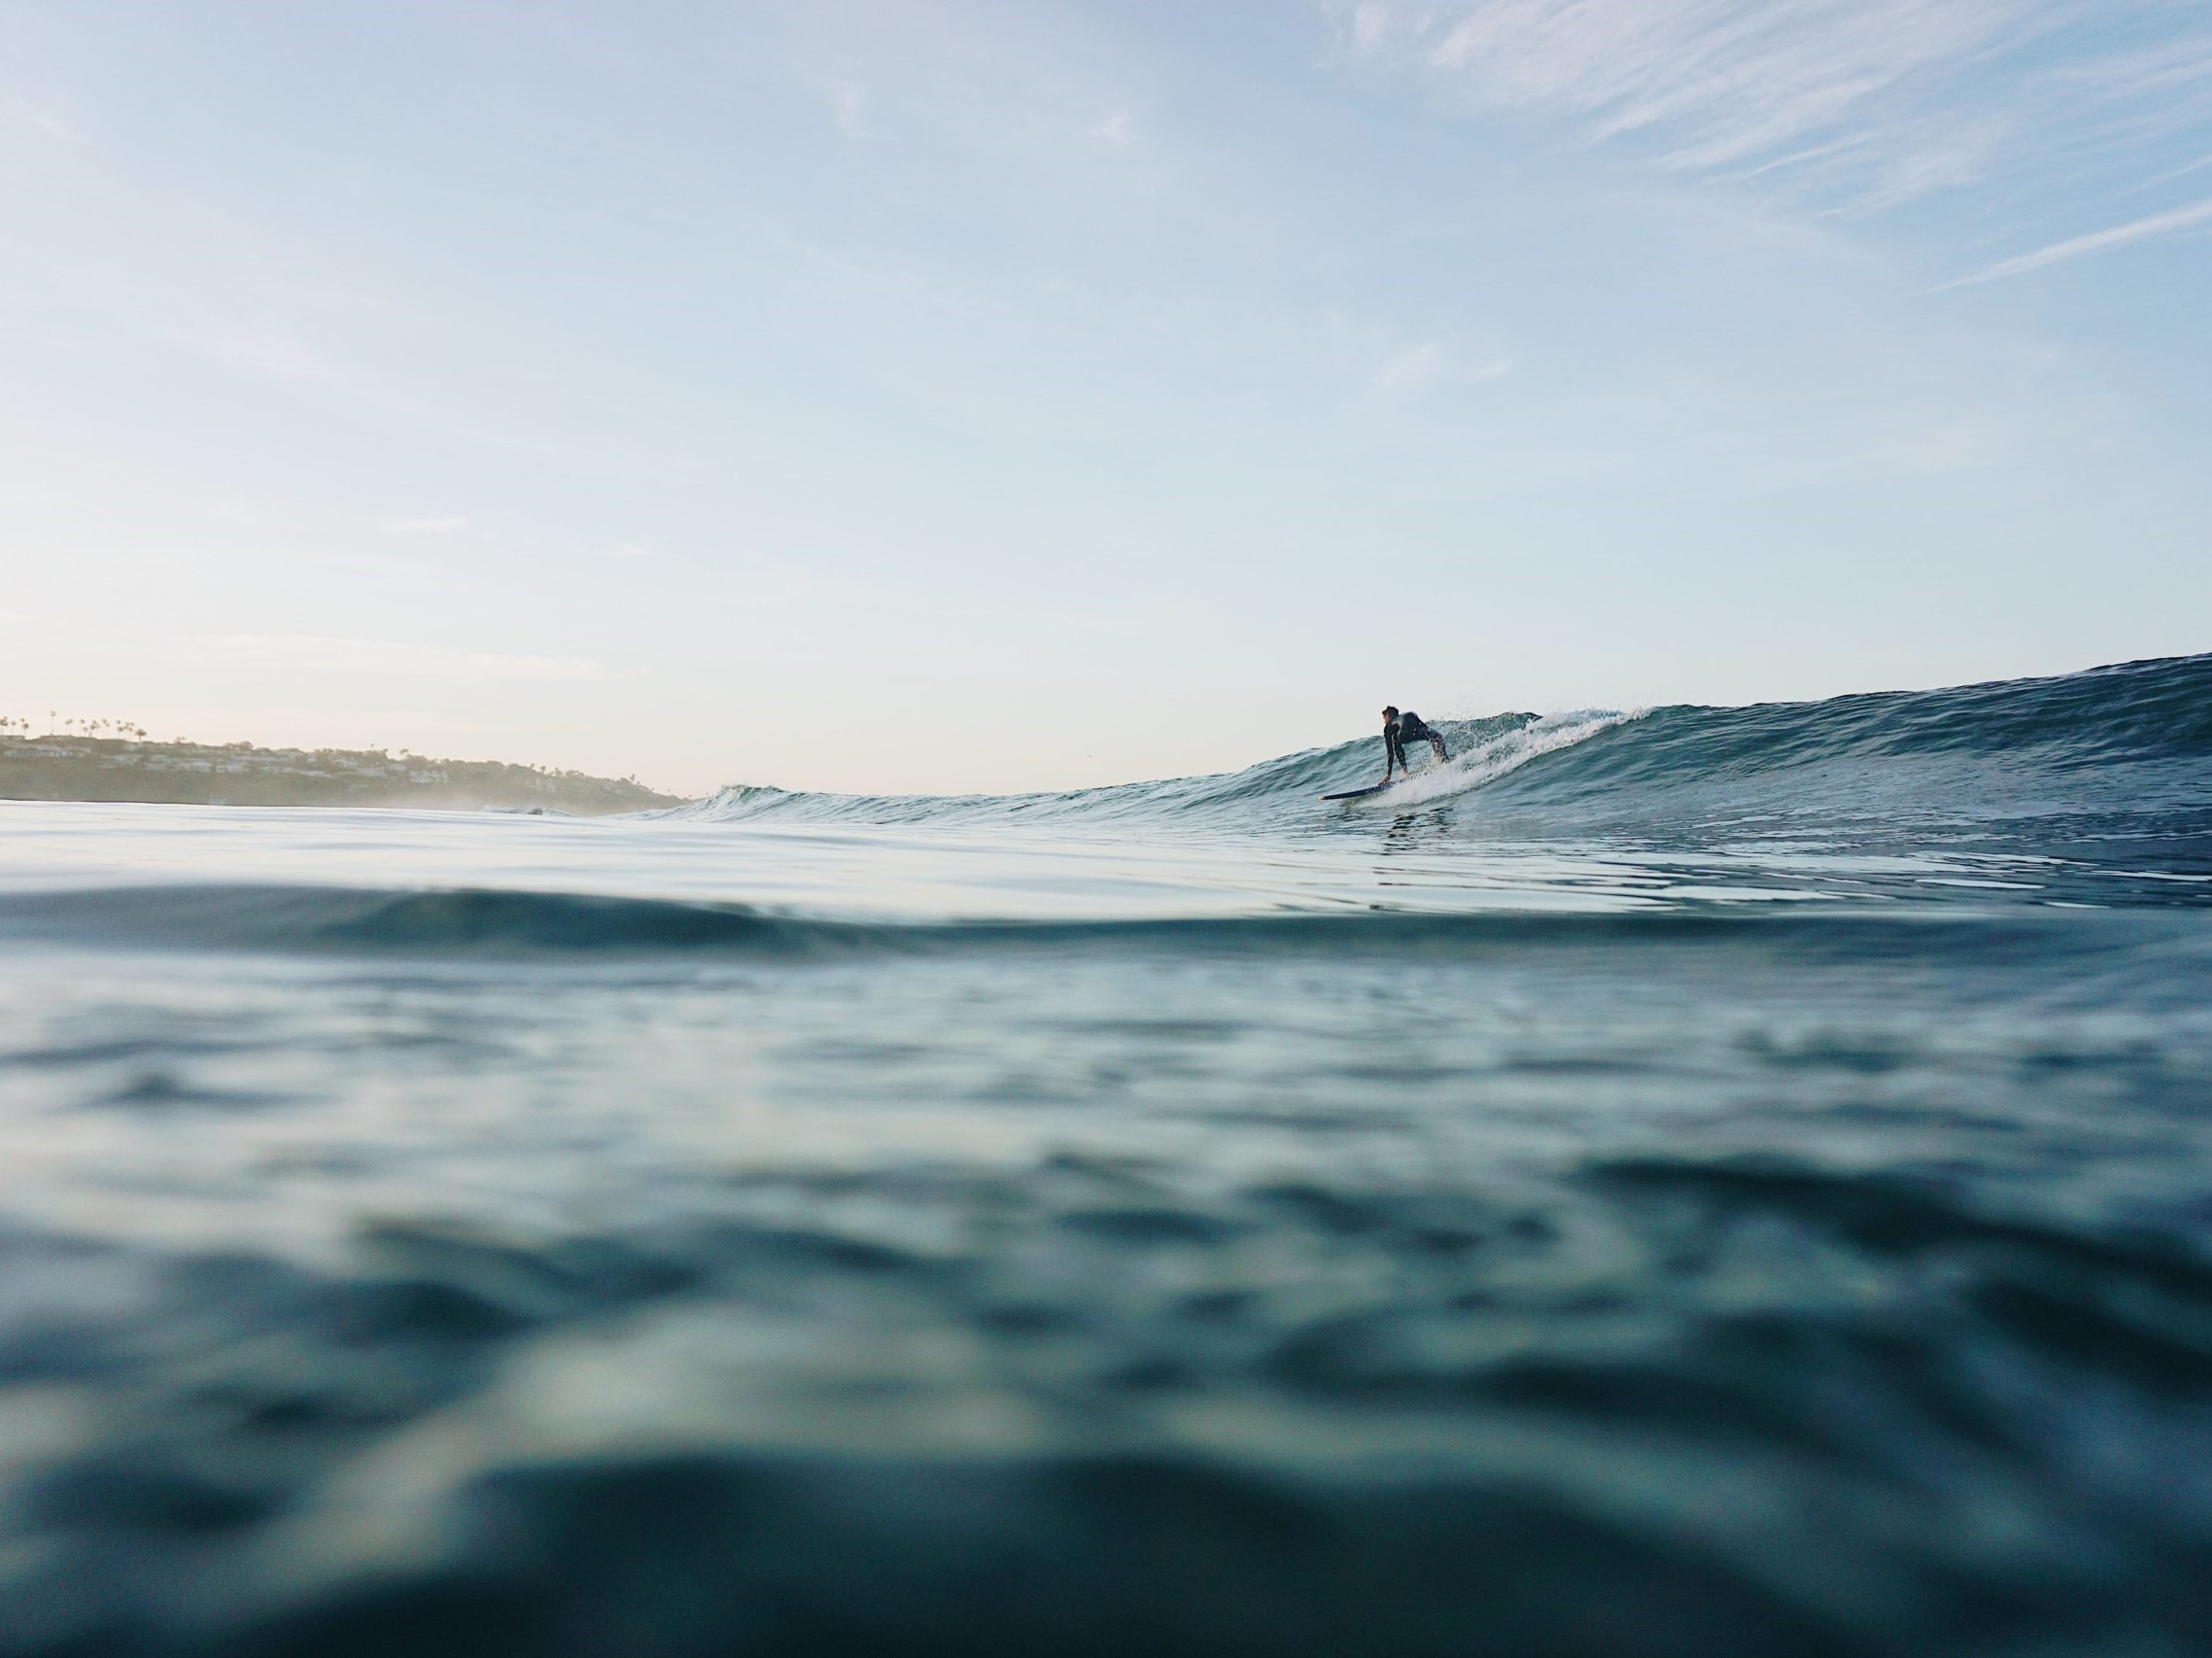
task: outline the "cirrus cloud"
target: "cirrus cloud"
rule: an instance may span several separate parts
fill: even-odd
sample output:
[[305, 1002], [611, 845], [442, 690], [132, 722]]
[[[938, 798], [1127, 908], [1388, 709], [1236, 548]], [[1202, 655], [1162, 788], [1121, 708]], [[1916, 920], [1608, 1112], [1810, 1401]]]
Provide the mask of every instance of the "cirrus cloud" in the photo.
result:
[[2109, 200], [2212, 132], [2212, 32], [2192, 10], [2153, 0], [1338, 0], [1331, 6], [1353, 57], [1418, 70], [1479, 109], [1565, 118], [1592, 142], [1634, 144], [1667, 169], [1748, 178], [1820, 207], [1866, 213], [1978, 185], [2034, 214], [2057, 198]]

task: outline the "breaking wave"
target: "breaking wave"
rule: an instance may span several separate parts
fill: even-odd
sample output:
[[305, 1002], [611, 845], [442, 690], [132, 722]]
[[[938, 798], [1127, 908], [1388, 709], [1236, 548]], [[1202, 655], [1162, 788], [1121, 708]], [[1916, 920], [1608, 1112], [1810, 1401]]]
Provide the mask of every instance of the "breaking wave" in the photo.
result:
[[[1669, 819], [1696, 813], [1700, 802], [1733, 811], [1836, 809], [1864, 812], [1938, 807], [1953, 813], [2044, 812], [2088, 806], [2212, 805], [2212, 654], [2118, 665], [2064, 676], [1739, 708], [1675, 706], [1636, 711], [1595, 710], [1438, 722], [1456, 754], [1379, 797], [1351, 805], [1355, 815], [1455, 802], [1634, 812], [1656, 801]], [[1240, 772], [1061, 792], [999, 796], [854, 796], [740, 785], [657, 816], [706, 822], [1097, 825], [1281, 832], [1296, 808], [1307, 822], [1329, 813], [1316, 797], [1374, 779], [1380, 739], [1370, 736], [1268, 759]]]

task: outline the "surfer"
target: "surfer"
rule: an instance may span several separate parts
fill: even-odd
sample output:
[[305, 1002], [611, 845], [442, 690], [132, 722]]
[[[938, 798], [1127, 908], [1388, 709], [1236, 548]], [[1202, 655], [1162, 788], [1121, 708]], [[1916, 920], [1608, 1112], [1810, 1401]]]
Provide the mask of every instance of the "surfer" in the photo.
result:
[[1391, 779], [1394, 767], [1402, 769], [1409, 777], [1410, 770], [1404, 747], [1406, 741], [1419, 742], [1425, 740], [1430, 743], [1438, 762], [1448, 761], [1450, 757], [1442, 736], [1412, 711], [1401, 712], [1394, 707], [1386, 707], [1383, 710], [1386, 756], [1385, 784]]

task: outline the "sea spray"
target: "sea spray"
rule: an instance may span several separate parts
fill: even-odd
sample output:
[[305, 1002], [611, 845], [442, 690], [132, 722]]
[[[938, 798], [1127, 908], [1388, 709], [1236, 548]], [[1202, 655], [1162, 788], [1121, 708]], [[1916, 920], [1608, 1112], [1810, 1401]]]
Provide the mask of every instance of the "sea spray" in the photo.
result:
[[1452, 758], [1406, 777], [1384, 795], [1365, 797], [1346, 803], [1348, 810], [1398, 810], [1451, 798], [1483, 787], [1540, 757], [1566, 749], [1643, 716], [1643, 711], [1582, 710], [1544, 716], [1482, 740]]

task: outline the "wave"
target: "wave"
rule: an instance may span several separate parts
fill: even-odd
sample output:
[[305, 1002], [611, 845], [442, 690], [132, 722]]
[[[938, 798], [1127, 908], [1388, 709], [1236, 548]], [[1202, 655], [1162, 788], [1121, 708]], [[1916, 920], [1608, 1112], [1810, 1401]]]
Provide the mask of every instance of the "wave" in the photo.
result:
[[[878, 825], [989, 822], [1061, 827], [1086, 822], [1106, 826], [1167, 819], [1222, 825], [1247, 820], [1253, 808], [1287, 800], [1313, 800], [1363, 773], [1380, 756], [1379, 739], [1367, 739], [1286, 754], [1235, 772], [1064, 791], [997, 796], [868, 796], [791, 791], [761, 785], [732, 785], [706, 800], [649, 814], [664, 819], [716, 822], [777, 820]], [[1487, 751], [1544, 720], [1522, 711], [1440, 725], [1457, 748]], [[1459, 788], [1476, 787], [1489, 777], [1455, 769]], [[1622, 715], [1565, 716], [1589, 721], [1618, 720]]]
[[675, 896], [594, 831], [569, 865], [499, 864], [489, 880], [457, 866], [447, 890], [397, 889], [392, 876], [356, 868], [357, 886], [223, 882], [0, 893], [0, 938], [278, 950], [570, 957], [666, 951], [772, 956], [1118, 941], [1189, 948], [1446, 950], [1569, 922], [1533, 912], [1655, 912], [1679, 917], [1785, 900], [1810, 914], [1872, 902], [1947, 909], [2057, 903], [2170, 910], [2212, 906], [2212, 655], [2111, 667], [2058, 678], [1744, 708], [1504, 714], [1444, 726], [1455, 754], [1373, 800], [1327, 807], [1317, 797], [1374, 777], [1373, 738], [1286, 755], [1232, 774], [1015, 797], [857, 797], [742, 788], [648, 819], [688, 824], [954, 825], [962, 855], [941, 860], [922, 839], [893, 836], [825, 853], [817, 837], [755, 847], [744, 885], [691, 876]]
[[[2212, 806], [2212, 654], [2116, 665], [2061, 676], [1733, 708], [1677, 705], [1629, 712], [1598, 709], [1539, 716], [1526, 711], [1440, 723], [1456, 757], [1352, 810], [1355, 816], [1488, 797], [1517, 807], [1628, 806], [1661, 792], [1711, 791], [1713, 806], [1749, 812], [1767, 795], [1782, 811], [2029, 812], [2077, 807]], [[999, 796], [852, 796], [741, 785], [654, 816], [703, 822], [1085, 826], [1279, 831], [1294, 812], [1311, 820], [1332, 814], [1316, 797], [1372, 779], [1380, 739], [1370, 736], [1269, 759], [1240, 772], [1061, 792]]]
[[1926, 691], [1858, 694], [1820, 701], [1728, 708], [1678, 706], [1653, 710], [1630, 740], [1593, 745], [1570, 771], [1554, 768], [1542, 774], [1546, 785], [1610, 789], [1702, 783], [1860, 762], [1908, 760], [2000, 761], [2051, 775], [2150, 765], [2168, 766], [2204, 779], [2212, 770], [2212, 654], [2117, 665], [2056, 677], [2003, 681]]
[[[674, 955], [796, 961], [1030, 951], [1218, 953], [1246, 958], [1312, 954], [1337, 961], [1379, 956], [1442, 958], [1518, 949], [1603, 949], [1668, 942], [1702, 948], [1815, 949], [1826, 956], [1922, 957], [1957, 948], [1976, 959], [1993, 952], [2096, 952], [2106, 946], [2057, 911], [1937, 904], [1907, 910], [1798, 905], [1676, 904], [1639, 911], [1544, 909], [1331, 911], [1093, 919], [853, 919], [776, 913], [742, 904], [494, 888], [424, 890], [304, 885], [190, 883], [0, 894], [0, 941], [99, 948], [205, 950], [291, 954], [566, 960]], [[2113, 915], [2136, 944], [2170, 933], [2177, 948], [2202, 953], [2200, 931], [2171, 918]]]

